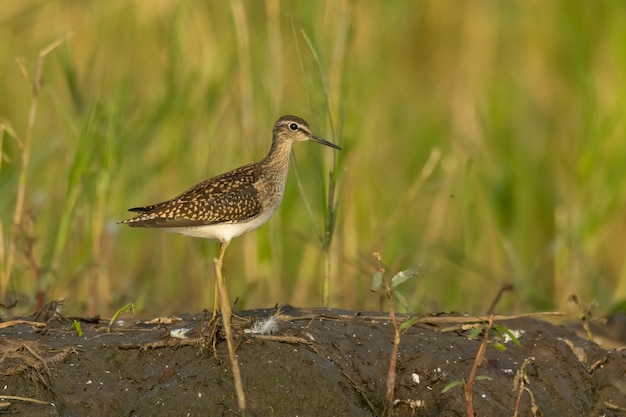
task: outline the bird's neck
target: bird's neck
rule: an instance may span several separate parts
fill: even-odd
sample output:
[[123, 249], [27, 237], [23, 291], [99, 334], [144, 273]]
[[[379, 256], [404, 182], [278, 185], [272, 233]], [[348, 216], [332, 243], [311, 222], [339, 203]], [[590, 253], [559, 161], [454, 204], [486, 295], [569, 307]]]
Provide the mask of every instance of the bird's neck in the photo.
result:
[[262, 162], [264, 164], [270, 169], [286, 174], [288, 170], [292, 145], [291, 141], [274, 140], [272, 144], [269, 152]]

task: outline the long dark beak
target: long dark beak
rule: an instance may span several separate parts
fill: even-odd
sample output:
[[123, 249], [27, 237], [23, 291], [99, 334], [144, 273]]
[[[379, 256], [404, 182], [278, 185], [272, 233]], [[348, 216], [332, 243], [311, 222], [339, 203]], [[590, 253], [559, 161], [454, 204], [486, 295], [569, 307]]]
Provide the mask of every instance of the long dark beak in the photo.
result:
[[342, 150], [342, 148], [324, 139], [314, 135], [311, 135], [310, 138], [313, 141], [321, 144], [338, 150]]

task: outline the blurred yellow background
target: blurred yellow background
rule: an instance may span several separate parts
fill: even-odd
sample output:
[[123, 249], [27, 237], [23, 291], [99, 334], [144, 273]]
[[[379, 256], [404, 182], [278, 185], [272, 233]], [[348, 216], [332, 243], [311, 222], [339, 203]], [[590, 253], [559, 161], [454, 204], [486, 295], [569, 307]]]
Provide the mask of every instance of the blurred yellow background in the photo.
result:
[[[497, 305], [500, 313], [568, 308], [571, 293], [605, 313], [626, 299], [626, 195], [624, 115], [626, 92], [626, 3], [606, 1], [466, 1], [448, 0], [377, 2], [341, 1], [268, 1], [194, 2], [166, 0], [61, 1], [1, 0], [0, 9], [0, 115], [2, 119], [0, 177], [0, 296], [8, 302], [18, 298], [21, 311], [34, 312], [38, 300], [65, 299], [67, 313], [109, 315], [130, 301], [145, 316], [196, 311], [212, 307], [214, 243], [156, 231], [131, 229], [115, 223], [129, 216], [126, 209], [171, 198], [203, 179], [263, 157], [269, 148], [273, 122], [284, 113], [304, 117], [316, 133], [344, 147], [336, 156], [316, 144], [297, 144], [283, 205], [266, 226], [231, 243], [225, 261], [226, 278], [237, 308], [263, 308], [285, 303], [301, 306], [321, 306], [323, 276], [330, 270], [330, 306], [354, 309], [386, 309], [381, 296], [370, 292], [371, 277], [377, 266], [372, 254], [380, 251], [387, 277], [411, 267], [419, 274], [397, 289], [411, 311], [419, 313], [447, 310], [484, 312], [504, 283], [516, 286]], [[33, 90], [16, 59], [34, 76], [39, 52], [60, 38], [62, 43], [46, 56], [31, 137], [28, 132]], [[335, 184], [338, 213], [334, 230], [328, 224], [327, 189]], [[29, 164], [20, 181], [23, 155], [30, 139]], [[24, 204], [18, 227], [13, 225], [22, 192]]]

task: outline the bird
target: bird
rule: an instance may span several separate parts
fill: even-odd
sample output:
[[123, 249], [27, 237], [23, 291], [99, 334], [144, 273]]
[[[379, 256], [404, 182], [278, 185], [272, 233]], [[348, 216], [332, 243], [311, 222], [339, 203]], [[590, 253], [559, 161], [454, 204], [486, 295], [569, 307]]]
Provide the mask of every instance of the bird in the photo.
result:
[[[271, 147], [267, 155], [260, 161], [245, 165], [201, 182], [176, 197], [160, 203], [128, 209], [138, 214], [134, 217], [118, 222], [133, 227], [157, 228], [163, 231], [219, 241], [219, 257], [216, 262], [216, 273], [222, 269], [225, 252], [232, 239], [254, 230], [267, 222], [280, 206], [284, 193], [289, 167], [292, 145], [296, 142], [312, 141], [340, 151], [339, 146], [312, 133], [308, 123], [302, 118], [291, 115], [286, 115], [279, 118], [273, 126]], [[213, 317], [217, 317], [218, 291], [218, 279], [216, 275]]]

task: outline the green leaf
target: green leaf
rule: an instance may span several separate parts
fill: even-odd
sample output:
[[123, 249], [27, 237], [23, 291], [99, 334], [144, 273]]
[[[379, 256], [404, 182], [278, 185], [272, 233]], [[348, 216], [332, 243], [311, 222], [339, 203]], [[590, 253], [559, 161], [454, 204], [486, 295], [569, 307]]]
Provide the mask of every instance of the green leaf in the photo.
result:
[[498, 332], [501, 336], [505, 334], [513, 341], [516, 345], [521, 347], [521, 344], [518, 339], [509, 329], [504, 326], [498, 325], [494, 325], [493, 328], [496, 332]]
[[399, 329], [401, 331], [410, 327], [418, 321], [418, 318], [416, 317], [410, 317], [403, 321], [400, 326]]
[[502, 352], [506, 351], [506, 349], [507, 349], [505, 345], [499, 342], [496, 342], [492, 343], [492, 346], [499, 351]]
[[461, 385], [465, 382], [462, 380], [456, 380], [449, 383], [443, 388], [441, 392], [442, 394], [457, 386]]
[[111, 332], [111, 328], [119, 316], [123, 313], [129, 310], [130, 310], [134, 313], [134, 305], [133, 303], [129, 303], [125, 305], [125, 306], [118, 310], [116, 312], [111, 319], [108, 325], [107, 329], [107, 333]]
[[405, 297], [400, 293], [396, 291], [397, 292], [393, 292], [393, 296], [394, 294], [398, 300], [405, 310], [408, 311], [409, 309], [408, 303]]
[[483, 331], [483, 329], [474, 327], [475, 328], [471, 328], [469, 331], [468, 337], [472, 339], [478, 339], [481, 335]]
[[391, 283], [391, 288], [393, 289], [395, 288], [409, 279], [417, 275], [417, 271], [412, 269], [408, 269], [398, 273], [392, 278]]
[[372, 292], [376, 292], [381, 288], [382, 284], [383, 276], [382, 272], [379, 270], [374, 273], [373, 278], [371, 290]]
[[81, 326], [79, 321], [75, 320], [73, 322], [72, 329], [75, 329], [77, 333], [77, 334], [80, 338], [83, 334]]

